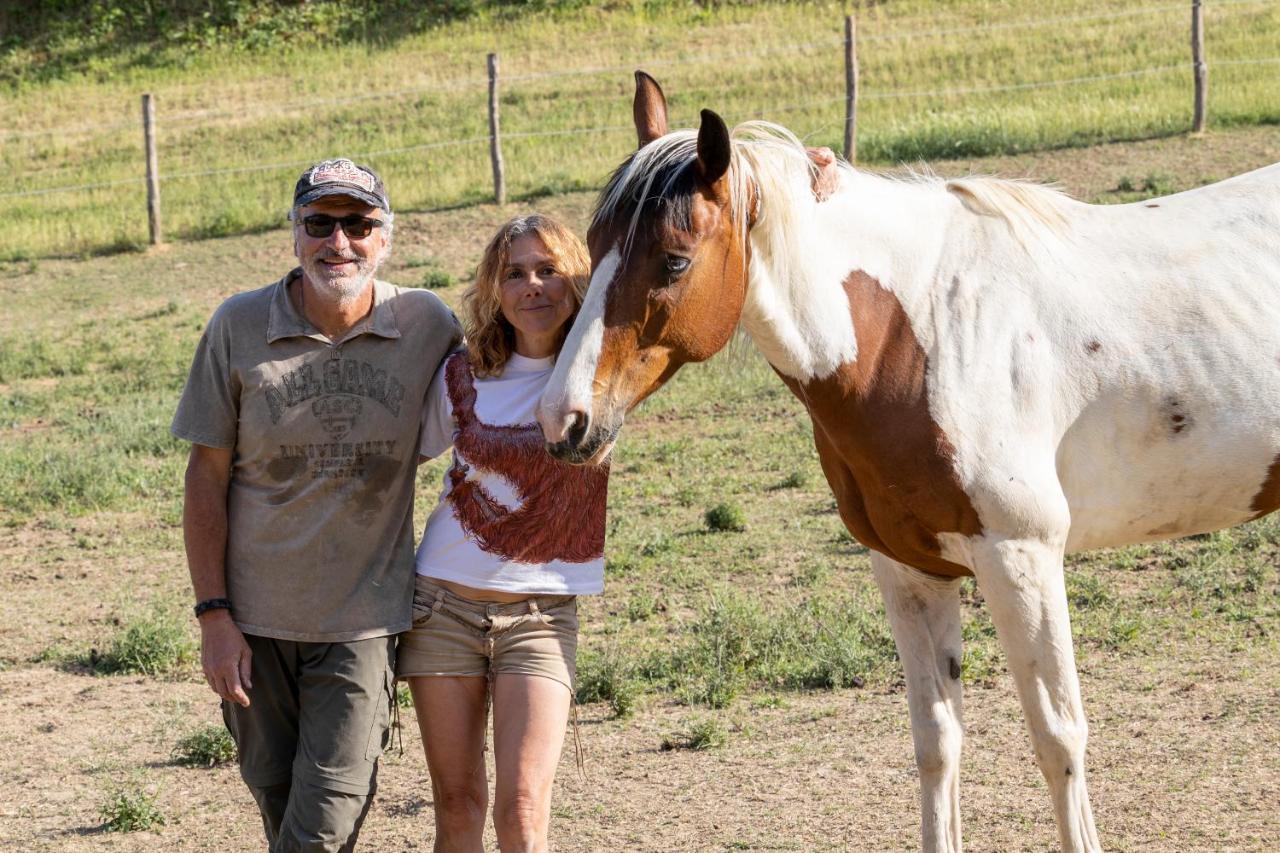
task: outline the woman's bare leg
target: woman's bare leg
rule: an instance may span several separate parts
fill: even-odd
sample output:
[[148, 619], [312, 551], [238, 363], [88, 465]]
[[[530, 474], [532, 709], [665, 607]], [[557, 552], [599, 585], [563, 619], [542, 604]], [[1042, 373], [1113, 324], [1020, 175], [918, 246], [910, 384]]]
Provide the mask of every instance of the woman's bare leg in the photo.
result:
[[487, 782], [484, 751], [486, 720], [486, 679], [482, 677], [427, 676], [408, 678], [432, 782], [436, 822], [435, 853], [483, 853], [483, 834], [487, 805]]
[[495, 679], [493, 703], [496, 780], [494, 822], [500, 849], [505, 853], [541, 853], [546, 850], [552, 786], [563, 744], [570, 708], [571, 694], [565, 685], [545, 677], [500, 672]]

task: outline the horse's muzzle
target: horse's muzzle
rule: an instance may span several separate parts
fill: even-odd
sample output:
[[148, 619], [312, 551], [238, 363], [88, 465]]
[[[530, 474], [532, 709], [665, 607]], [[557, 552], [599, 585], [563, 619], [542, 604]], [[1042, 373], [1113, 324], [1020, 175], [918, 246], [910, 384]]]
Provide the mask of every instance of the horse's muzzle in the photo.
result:
[[575, 424], [564, 440], [557, 442], [547, 442], [545, 446], [548, 453], [559, 460], [576, 465], [590, 465], [603, 463], [616, 441], [621, 425], [620, 421], [609, 428], [600, 428], [598, 425], [588, 429], [585, 424]]

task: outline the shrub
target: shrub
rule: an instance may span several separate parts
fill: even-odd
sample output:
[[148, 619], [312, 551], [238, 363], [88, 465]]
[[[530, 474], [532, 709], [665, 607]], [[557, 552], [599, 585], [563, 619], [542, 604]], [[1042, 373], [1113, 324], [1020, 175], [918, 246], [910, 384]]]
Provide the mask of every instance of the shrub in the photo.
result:
[[719, 748], [727, 742], [728, 732], [724, 725], [713, 717], [701, 717], [690, 720], [685, 729], [663, 739], [660, 749], [667, 751], [678, 749], [703, 750]]
[[95, 650], [90, 652], [88, 663], [95, 672], [106, 674], [113, 673], [137, 673], [149, 675], [166, 674], [190, 665], [196, 659], [197, 647], [188, 630], [186, 623], [169, 612], [156, 608], [150, 614], [136, 618], [119, 631], [104, 654], [98, 655]]
[[609, 704], [616, 717], [623, 718], [630, 716], [636, 708], [645, 691], [645, 685], [637, 673], [633, 664], [615, 649], [611, 649], [604, 653], [588, 652], [581, 655], [578, 662], [576, 700], [580, 704], [603, 701]]
[[450, 287], [454, 283], [454, 279], [449, 273], [443, 270], [433, 268], [426, 271], [423, 280], [422, 287], [429, 289], [438, 289]]
[[174, 761], [189, 766], [211, 767], [235, 761], [237, 754], [236, 744], [224, 726], [210, 725], [196, 730], [179, 740], [173, 750]]
[[738, 532], [745, 530], [746, 526], [745, 514], [741, 508], [735, 504], [729, 503], [721, 503], [707, 510], [704, 517], [707, 528], [712, 531], [719, 532], [731, 531]]
[[111, 789], [106, 800], [99, 808], [99, 814], [103, 819], [107, 830], [114, 832], [130, 832], [148, 830], [165, 824], [166, 820], [156, 805], [154, 795], [140, 789], [120, 787]]

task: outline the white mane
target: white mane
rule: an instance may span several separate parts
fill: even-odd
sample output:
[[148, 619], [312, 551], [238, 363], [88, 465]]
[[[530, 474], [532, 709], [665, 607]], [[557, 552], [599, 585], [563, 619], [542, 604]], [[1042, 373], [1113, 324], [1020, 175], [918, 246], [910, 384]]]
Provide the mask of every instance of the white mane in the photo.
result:
[[[727, 178], [732, 216], [744, 234], [753, 214], [756, 220], [750, 236], [757, 258], [783, 273], [794, 244], [793, 238], [817, 209], [810, 187], [815, 169], [802, 142], [787, 128], [765, 121], [749, 121], [736, 126], [731, 133], [732, 153]], [[1057, 188], [1024, 181], [978, 176], [947, 180], [927, 172], [912, 171], [907, 177], [889, 180], [950, 191], [973, 214], [1001, 219], [1020, 243], [1026, 246], [1063, 232], [1067, 222], [1066, 205], [1071, 200]], [[697, 130], [675, 130], [640, 149], [618, 169], [602, 195], [595, 215], [598, 223], [629, 211], [624, 252], [630, 247], [647, 200], [666, 199], [687, 212], [688, 200], [676, 198], [673, 188], [697, 159]], [[854, 168], [841, 162], [840, 168], [854, 173]]]

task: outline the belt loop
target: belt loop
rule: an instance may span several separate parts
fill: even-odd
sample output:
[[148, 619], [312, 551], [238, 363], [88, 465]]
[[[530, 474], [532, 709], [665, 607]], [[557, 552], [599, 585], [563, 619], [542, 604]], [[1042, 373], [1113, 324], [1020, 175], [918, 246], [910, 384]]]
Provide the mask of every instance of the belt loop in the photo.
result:
[[445, 589], [438, 589], [435, 596], [435, 599], [432, 605], [432, 610], [437, 613], [441, 610], [446, 593]]
[[539, 617], [540, 613], [538, 603], [536, 597], [532, 597], [527, 600], [529, 614], [535, 617]]

